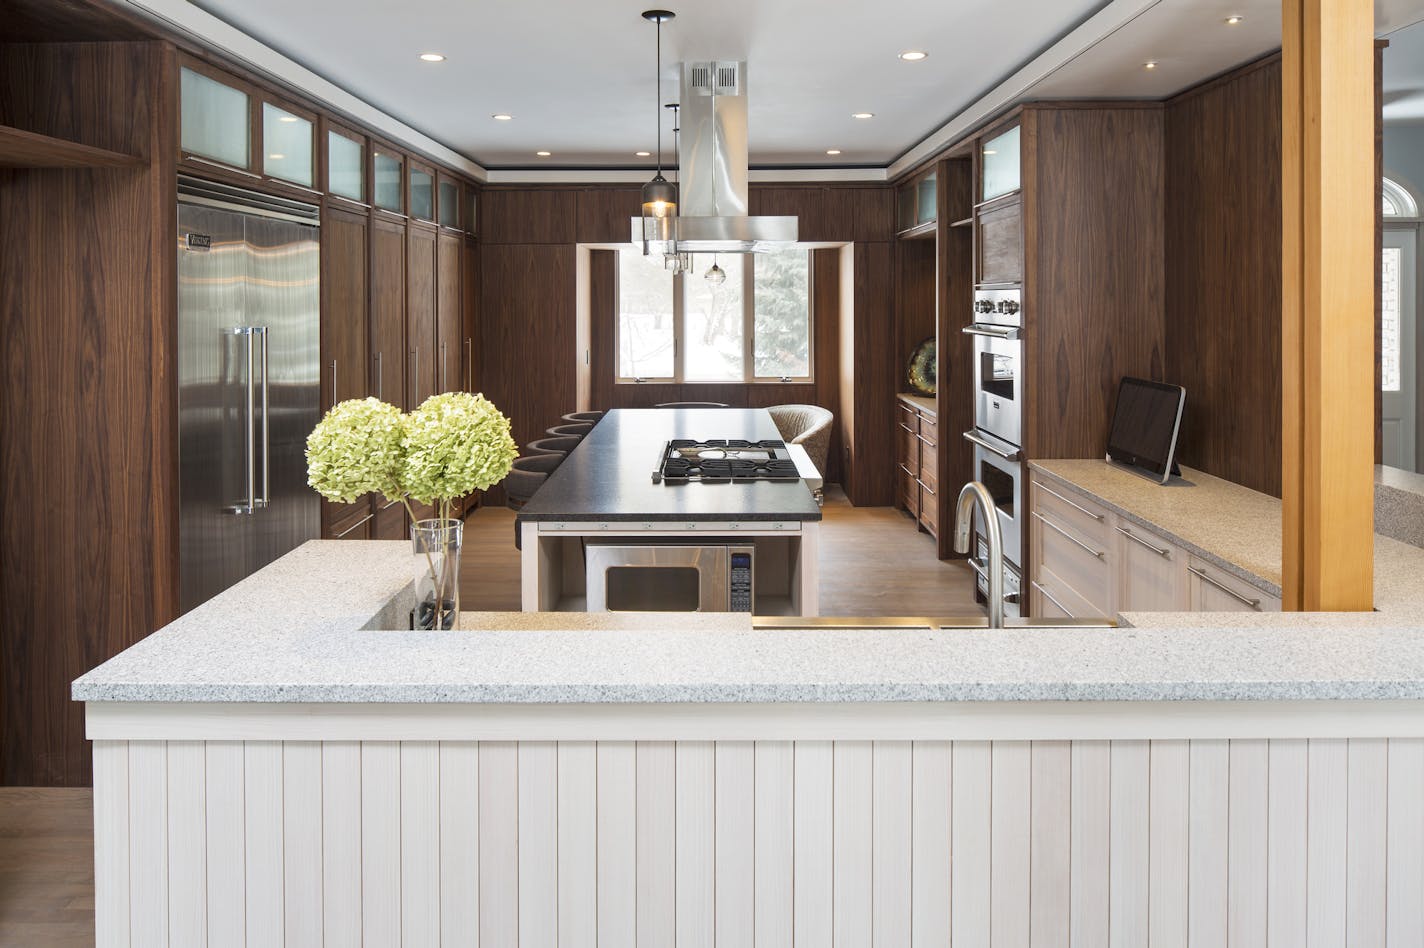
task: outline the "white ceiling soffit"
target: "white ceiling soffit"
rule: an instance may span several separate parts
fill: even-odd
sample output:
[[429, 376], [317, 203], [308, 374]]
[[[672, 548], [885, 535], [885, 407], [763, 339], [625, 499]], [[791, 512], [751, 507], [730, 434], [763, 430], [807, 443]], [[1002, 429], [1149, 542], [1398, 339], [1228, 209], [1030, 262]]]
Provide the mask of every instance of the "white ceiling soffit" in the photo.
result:
[[1383, 96], [1384, 121], [1388, 124], [1424, 124], [1424, 23], [1417, 23], [1387, 35], [1390, 45], [1384, 55]]

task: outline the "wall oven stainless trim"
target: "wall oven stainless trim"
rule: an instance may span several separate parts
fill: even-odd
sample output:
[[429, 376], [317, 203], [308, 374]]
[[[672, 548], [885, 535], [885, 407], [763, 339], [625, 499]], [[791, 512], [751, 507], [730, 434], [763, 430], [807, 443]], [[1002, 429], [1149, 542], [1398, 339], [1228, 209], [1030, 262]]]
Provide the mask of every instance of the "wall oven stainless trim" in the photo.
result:
[[[995, 500], [995, 507], [1003, 540], [1005, 558], [1017, 564], [1022, 562], [1022, 524], [1025, 514], [1023, 472], [1023, 463], [1006, 459], [998, 452], [975, 445], [973, 457], [973, 478], [985, 484]], [[982, 526], [976, 522], [976, 532], [982, 534]]]
[[974, 294], [973, 322], [961, 331], [973, 337], [973, 368], [975, 399], [975, 424], [977, 428], [1017, 447], [1022, 443], [1023, 361], [1021, 290], [1016, 288], [977, 289]]

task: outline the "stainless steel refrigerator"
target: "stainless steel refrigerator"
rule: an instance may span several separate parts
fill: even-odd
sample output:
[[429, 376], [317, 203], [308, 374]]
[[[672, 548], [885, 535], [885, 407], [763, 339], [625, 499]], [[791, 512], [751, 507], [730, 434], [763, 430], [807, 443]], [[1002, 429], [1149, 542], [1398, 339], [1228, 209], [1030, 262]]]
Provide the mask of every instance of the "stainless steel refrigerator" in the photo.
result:
[[306, 484], [305, 438], [319, 419], [319, 211], [317, 207], [180, 177], [178, 205], [178, 388], [180, 479], [180, 607], [186, 612], [320, 533], [319, 498]]

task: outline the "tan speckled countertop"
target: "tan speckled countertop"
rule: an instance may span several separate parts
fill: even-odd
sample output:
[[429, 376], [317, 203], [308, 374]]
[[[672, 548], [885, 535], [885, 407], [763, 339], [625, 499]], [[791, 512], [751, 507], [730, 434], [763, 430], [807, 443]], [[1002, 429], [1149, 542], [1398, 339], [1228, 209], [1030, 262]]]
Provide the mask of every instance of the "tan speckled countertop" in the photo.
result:
[[[1200, 556], [1274, 596], [1281, 595], [1281, 503], [1275, 498], [1185, 466], [1182, 478], [1164, 486], [1098, 459], [1030, 461], [1032, 470], [1091, 496], [1104, 506]], [[1375, 607], [1382, 612], [1418, 613], [1424, 610], [1424, 550], [1377, 534], [1375, 549]]]
[[936, 398], [917, 395], [909, 393], [899, 393], [898, 398], [903, 401], [912, 405], [923, 411], [937, 416], [937, 402]]

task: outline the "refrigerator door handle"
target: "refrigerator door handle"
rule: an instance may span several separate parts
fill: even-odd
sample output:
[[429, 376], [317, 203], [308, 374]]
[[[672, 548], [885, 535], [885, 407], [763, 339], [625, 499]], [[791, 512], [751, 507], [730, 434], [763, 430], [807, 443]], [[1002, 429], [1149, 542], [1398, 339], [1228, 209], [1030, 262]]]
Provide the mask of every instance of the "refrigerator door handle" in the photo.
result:
[[266, 508], [270, 502], [270, 463], [271, 451], [269, 397], [269, 389], [268, 326], [252, 327], [255, 335], [260, 336], [261, 342], [261, 401], [262, 419], [261, 423], [262, 441], [262, 494], [260, 499], [255, 501], [254, 506]]

